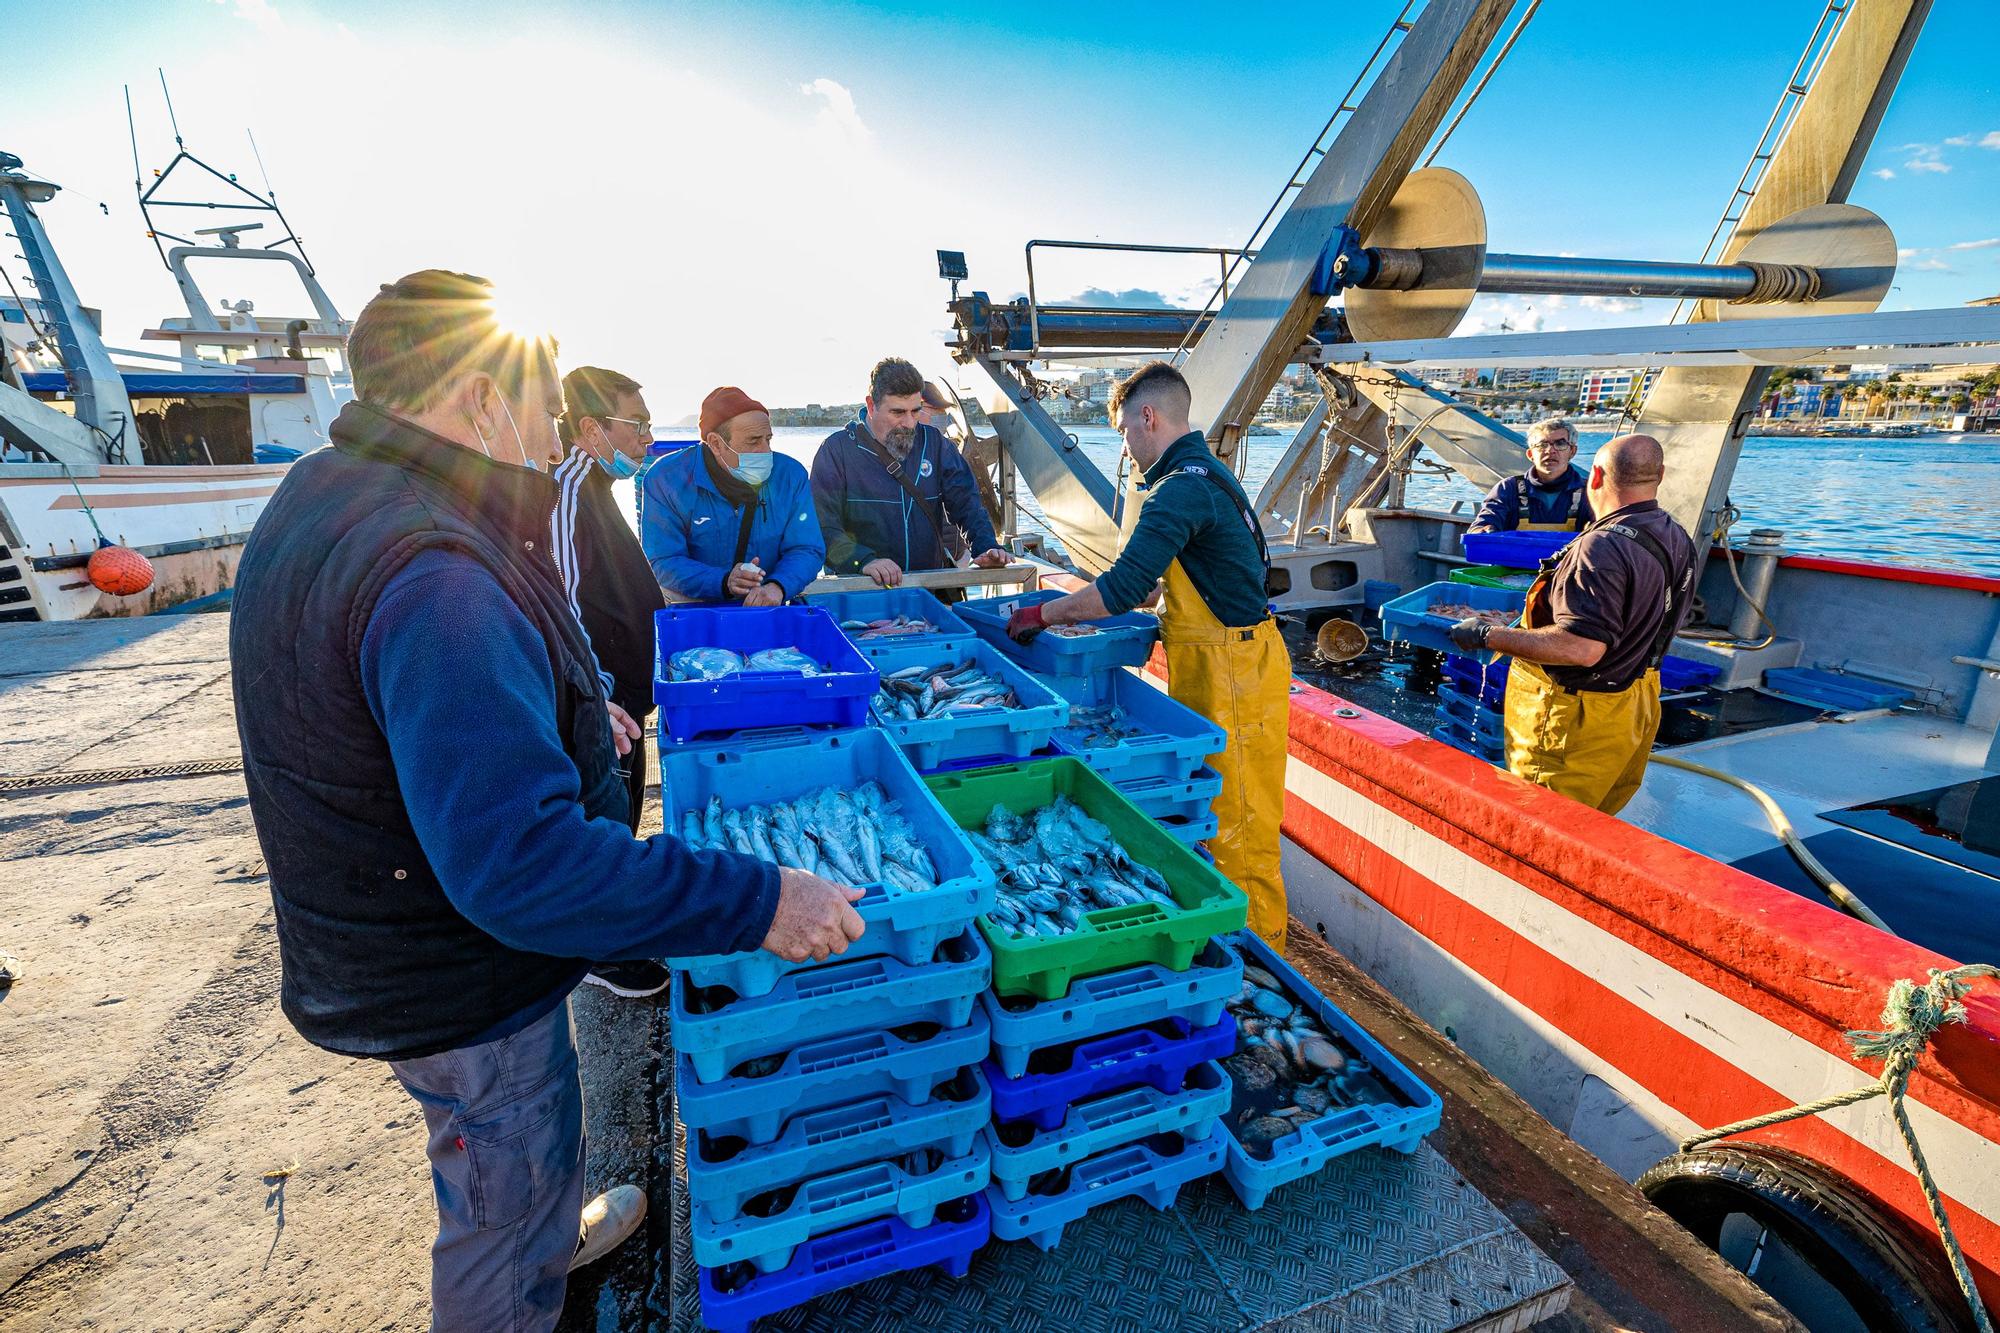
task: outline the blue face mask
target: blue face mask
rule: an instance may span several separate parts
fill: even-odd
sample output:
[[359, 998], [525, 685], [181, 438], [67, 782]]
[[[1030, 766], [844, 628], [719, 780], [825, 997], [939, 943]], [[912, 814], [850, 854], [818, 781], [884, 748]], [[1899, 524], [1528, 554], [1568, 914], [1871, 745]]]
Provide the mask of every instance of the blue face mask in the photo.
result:
[[767, 481], [772, 471], [775, 455], [770, 452], [739, 454], [739, 463], [729, 470], [732, 476], [753, 487], [759, 487]]
[[615, 480], [623, 480], [635, 477], [641, 469], [641, 463], [621, 451], [613, 449], [608, 460], [601, 458], [597, 460], [599, 466]]

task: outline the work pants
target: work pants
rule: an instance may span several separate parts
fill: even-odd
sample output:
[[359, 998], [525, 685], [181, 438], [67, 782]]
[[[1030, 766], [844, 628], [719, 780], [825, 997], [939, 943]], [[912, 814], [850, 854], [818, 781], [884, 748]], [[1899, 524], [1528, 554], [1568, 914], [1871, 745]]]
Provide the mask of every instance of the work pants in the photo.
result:
[[394, 1074], [423, 1110], [439, 1224], [432, 1250], [432, 1330], [474, 1333], [540, 1333], [553, 1328], [562, 1310], [568, 1267], [579, 1245], [583, 1199], [583, 1100], [569, 1007], [566, 1000], [548, 1015], [508, 1038], [391, 1064]]
[[1572, 691], [1555, 683], [1541, 666], [1516, 658], [1509, 674], [1504, 706], [1507, 765], [1512, 773], [1611, 815], [1617, 813], [1640, 788], [1660, 721], [1660, 685], [1657, 671], [1650, 671], [1621, 692]]

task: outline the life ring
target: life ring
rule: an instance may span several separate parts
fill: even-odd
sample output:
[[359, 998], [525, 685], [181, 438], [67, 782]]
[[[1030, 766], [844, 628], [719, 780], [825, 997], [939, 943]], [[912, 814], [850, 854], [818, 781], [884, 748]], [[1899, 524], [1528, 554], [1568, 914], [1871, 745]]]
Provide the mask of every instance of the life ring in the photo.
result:
[[1862, 1193], [1803, 1156], [1777, 1149], [1706, 1146], [1658, 1162], [1636, 1182], [1646, 1197], [1755, 1282], [1811, 1330], [1865, 1328], [1874, 1333], [1970, 1333], [1972, 1326], [1940, 1255], [1911, 1236]]

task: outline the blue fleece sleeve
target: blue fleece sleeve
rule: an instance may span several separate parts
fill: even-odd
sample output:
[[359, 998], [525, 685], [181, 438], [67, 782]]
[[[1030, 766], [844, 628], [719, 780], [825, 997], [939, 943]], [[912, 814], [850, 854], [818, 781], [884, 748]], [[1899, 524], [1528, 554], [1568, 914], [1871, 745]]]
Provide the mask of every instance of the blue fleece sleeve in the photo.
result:
[[1180, 477], [1162, 483], [1144, 503], [1138, 521], [1115, 562], [1094, 582], [1110, 615], [1128, 613], [1150, 593], [1203, 524], [1213, 520], [1211, 483], [1195, 477]]
[[1468, 528], [1469, 533], [1499, 532], [1514, 531], [1518, 520], [1518, 498], [1515, 489], [1517, 478], [1506, 478], [1496, 484], [1486, 495], [1477, 514]]
[[688, 517], [670, 490], [670, 469], [664, 462], [649, 469], [644, 477], [641, 516], [641, 546], [658, 583], [682, 597], [706, 602], [724, 599], [727, 572], [691, 557], [688, 540]]
[[845, 468], [838, 449], [830, 438], [814, 457], [811, 473], [811, 491], [824, 544], [826, 568], [836, 574], [855, 574], [876, 558], [875, 552], [859, 543], [845, 519], [846, 487]]
[[669, 835], [638, 841], [619, 820], [585, 818], [578, 770], [561, 743], [554, 710], [555, 684], [546, 647], [535, 628], [487, 569], [465, 555], [433, 550], [417, 557], [389, 582], [370, 619], [361, 648], [363, 692], [387, 740], [415, 833], [446, 894], [465, 918], [512, 948], [570, 958], [641, 958], [738, 951], [760, 947], [776, 910], [777, 868], [734, 852], [694, 851]]
[[970, 467], [958, 449], [940, 434], [943, 500], [947, 514], [967, 535], [970, 554], [975, 556], [994, 548], [997, 544], [991, 521], [986, 512]]
[[826, 553], [809, 483], [803, 468], [798, 468], [781, 514], [782, 528], [779, 550], [767, 578], [780, 587], [788, 598], [799, 596], [820, 573], [825, 563]]

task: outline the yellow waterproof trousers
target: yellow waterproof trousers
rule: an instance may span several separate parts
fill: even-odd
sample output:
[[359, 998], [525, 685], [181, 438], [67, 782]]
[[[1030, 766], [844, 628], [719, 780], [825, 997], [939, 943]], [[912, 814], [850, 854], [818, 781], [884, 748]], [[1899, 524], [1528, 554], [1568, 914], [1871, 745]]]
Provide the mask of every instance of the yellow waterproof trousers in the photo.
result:
[[1621, 692], [1571, 692], [1554, 683], [1541, 666], [1515, 658], [1509, 675], [1504, 707], [1507, 766], [1512, 773], [1609, 814], [1616, 814], [1640, 788], [1660, 721], [1660, 685], [1658, 671], [1650, 671]]
[[1249, 901], [1248, 927], [1282, 952], [1289, 910], [1281, 875], [1280, 854], [1289, 717], [1290, 660], [1274, 620], [1249, 629], [1229, 628], [1215, 618], [1176, 561], [1168, 569], [1161, 612], [1161, 632], [1169, 669], [1169, 694], [1226, 731], [1226, 749], [1209, 761], [1222, 777], [1222, 790], [1212, 806], [1220, 828], [1208, 845], [1219, 872], [1245, 892]]

